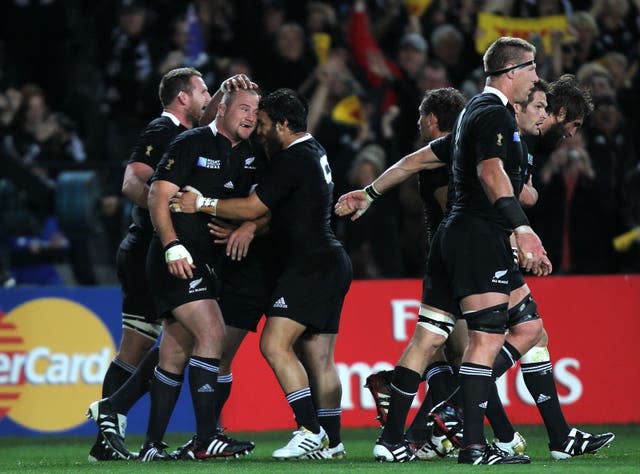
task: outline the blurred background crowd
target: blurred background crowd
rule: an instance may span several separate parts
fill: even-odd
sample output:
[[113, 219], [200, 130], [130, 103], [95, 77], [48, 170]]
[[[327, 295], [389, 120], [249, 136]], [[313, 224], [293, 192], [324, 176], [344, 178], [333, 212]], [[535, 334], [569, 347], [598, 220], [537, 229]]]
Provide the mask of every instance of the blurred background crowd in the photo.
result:
[[[212, 91], [228, 76], [245, 72], [267, 92], [279, 87], [295, 88], [309, 100], [309, 130], [326, 147], [335, 183], [335, 196], [366, 185], [402, 156], [420, 146], [417, 128], [418, 106], [425, 90], [448, 86], [457, 87], [469, 98], [483, 89], [482, 40], [490, 39], [484, 21], [500, 32], [501, 19], [538, 47], [538, 75], [549, 81], [572, 72], [593, 95], [594, 109], [580, 133], [549, 155], [537, 157], [534, 184], [540, 192], [539, 205], [527, 212], [551, 257], [557, 274], [640, 272], [640, 243], [632, 236], [624, 245], [613, 246], [613, 238], [640, 226], [640, 0], [182, 0], [5, 0], [0, 7], [0, 276], [1, 284], [115, 284], [115, 250], [128, 225], [130, 206], [120, 193], [121, 179], [132, 145], [145, 124], [161, 112], [156, 90], [161, 76], [174, 67], [193, 66], [200, 70]], [[357, 222], [335, 221], [336, 232], [351, 254], [356, 278], [398, 278], [423, 276], [426, 248], [423, 210], [416, 182], [412, 180], [379, 201]]]

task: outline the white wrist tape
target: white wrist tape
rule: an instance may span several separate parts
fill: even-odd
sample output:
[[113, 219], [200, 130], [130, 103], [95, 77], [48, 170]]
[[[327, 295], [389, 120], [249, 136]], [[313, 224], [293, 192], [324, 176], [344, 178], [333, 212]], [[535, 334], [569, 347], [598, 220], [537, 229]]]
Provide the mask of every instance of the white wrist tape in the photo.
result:
[[197, 202], [197, 207], [199, 212], [203, 207], [208, 209], [206, 212], [213, 216], [216, 216], [217, 210], [218, 199], [199, 196]]
[[192, 257], [187, 249], [181, 244], [176, 245], [172, 246], [165, 251], [165, 262], [168, 263], [184, 258], [186, 258], [189, 264], [193, 263]]

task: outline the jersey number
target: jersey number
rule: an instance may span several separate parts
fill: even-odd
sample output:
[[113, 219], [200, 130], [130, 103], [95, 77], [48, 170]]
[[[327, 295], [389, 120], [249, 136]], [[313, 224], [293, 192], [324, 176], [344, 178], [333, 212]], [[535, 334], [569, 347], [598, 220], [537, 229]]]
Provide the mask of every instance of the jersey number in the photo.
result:
[[332, 182], [332, 178], [330, 166], [329, 166], [327, 157], [328, 156], [324, 155], [320, 158], [320, 163], [323, 171], [325, 180], [328, 184]]

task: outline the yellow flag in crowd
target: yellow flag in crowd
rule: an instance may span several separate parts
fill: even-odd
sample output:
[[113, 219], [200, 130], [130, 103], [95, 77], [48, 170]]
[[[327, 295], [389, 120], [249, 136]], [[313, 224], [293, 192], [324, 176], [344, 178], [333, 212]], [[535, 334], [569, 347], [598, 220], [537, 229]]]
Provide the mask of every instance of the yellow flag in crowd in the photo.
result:
[[312, 41], [315, 54], [319, 64], [325, 63], [328, 57], [331, 45], [331, 37], [328, 33], [319, 32], [312, 35]]
[[418, 17], [422, 16], [427, 9], [428, 9], [432, 2], [432, 0], [405, 0], [405, 5], [410, 15]]
[[332, 119], [336, 122], [348, 125], [358, 125], [362, 123], [363, 118], [360, 99], [355, 95], [351, 95], [346, 97], [337, 103], [332, 112]]
[[563, 31], [564, 35], [563, 40], [570, 38], [568, 31], [568, 22], [565, 15], [557, 15], [533, 18], [524, 18], [506, 17], [483, 12], [478, 13], [477, 27], [476, 48], [479, 54], [483, 54], [492, 42], [501, 37], [506, 36], [518, 37], [534, 43], [538, 49], [541, 47], [536, 38], [541, 38], [545, 53], [550, 54], [552, 49], [551, 38], [551, 32], [555, 30]]

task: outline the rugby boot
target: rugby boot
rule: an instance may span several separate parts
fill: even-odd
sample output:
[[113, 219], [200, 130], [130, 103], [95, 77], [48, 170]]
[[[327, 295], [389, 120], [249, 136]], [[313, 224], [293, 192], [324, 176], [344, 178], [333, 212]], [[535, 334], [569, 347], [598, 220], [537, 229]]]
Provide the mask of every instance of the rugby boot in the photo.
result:
[[272, 453], [272, 457], [279, 459], [299, 459], [309, 454], [322, 449], [328, 448], [329, 440], [325, 431], [321, 426], [320, 431], [317, 435], [303, 426], [301, 426], [298, 430], [294, 431], [292, 439], [283, 447], [276, 450]]
[[171, 454], [177, 459], [186, 460], [202, 460], [212, 458], [238, 457], [249, 454], [255, 447], [255, 443], [248, 441], [239, 441], [225, 435], [221, 428], [214, 436], [207, 440], [200, 440], [196, 435], [180, 448]]
[[309, 453], [303, 456], [302, 459], [342, 459], [346, 457], [346, 452], [343, 443], [339, 443], [339, 444], [332, 448], [328, 447], [315, 451]]
[[519, 455], [511, 456], [493, 444], [485, 445], [475, 444], [459, 450], [458, 459], [459, 464], [485, 465], [502, 464], [530, 464], [530, 458], [525, 455]]
[[377, 414], [376, 418], [380, 423], [381, 427], [385, 426], [387, 419], [387, 413], [389, 408], [389, 404], [391, 396], [391, 389], [390, 384], [393, 371], [381, 371], [368, 376], [364, 385], [371, 393], [375, 403]]
[[385, 441], [380, 436], [377, 440], [373, 450], [373, 454], [376, 461], [381, 462], [395, 462], [400, 463], [412, 461], [416, 459], [414, 452], [409, 443], [405, 440], [395, 444], [391, 444]]
[[428, 415], [427, 421], [427, 425], [432, 431], [431, 441], [437, 445], [441, 445], [443, 441], [438, 441], [443, 435], [447, 438], [454, 448], [460, 448], [462, 441], [463, 425], [462, 410], [447, 401], [443, 401], [435, 406]]
[[603, 447], [608, 447], [614, 439], [615, 435], [609, 432], [604, 434], [594, 435], [572, 428], [567, 438], [561, 445], [556, 447], [549, 445], [552, 459], [563, 460], [588, 453], [593, 454]]
[[525, 439], [519, 432], [515, 432], [512, 440], [507, 442], [501, 442], [498, 440], [494, 440], [494, 444], [502, 450], [506, 452], [511, 455], [524, 454], [526, 450], [527, 444]]
[[88, 455], [88, 461], [91, 462], [109, 461], [122, 459], [115, 451], [111, 450], [102, 436], [100, 436], [100, 441], [96, 441], [93, 446], [92, 446]]
[[86, 414], [87, 418], [92, 419], [97, 423], [99, 430], [110, 449], [114, 451], [120, 459], [133, 459], [134, 457], [130, 451], [125, 447], [125, 434], [127, 419], [125, 415], [117, 413], [113, 408], [107, 398], [91, 403]]
[[165, 449], [169, 447], [166, 443], [154, 441], [147, 441], [141, 448], [140, 452], [138, 454], [138, 460], [142, 462], [163, 461], [174, 461], [177, 459], [170, 454]]

